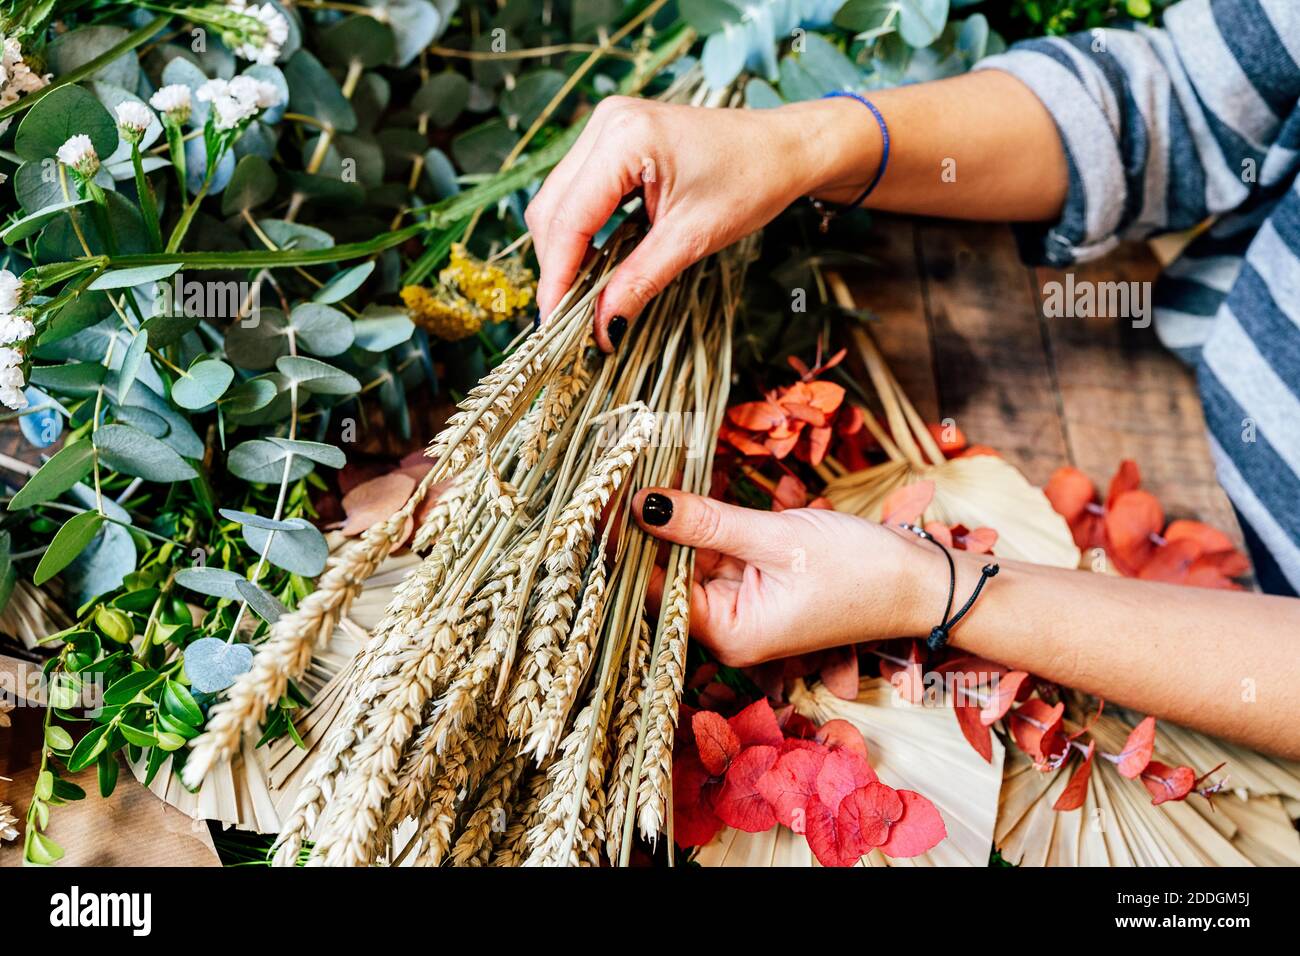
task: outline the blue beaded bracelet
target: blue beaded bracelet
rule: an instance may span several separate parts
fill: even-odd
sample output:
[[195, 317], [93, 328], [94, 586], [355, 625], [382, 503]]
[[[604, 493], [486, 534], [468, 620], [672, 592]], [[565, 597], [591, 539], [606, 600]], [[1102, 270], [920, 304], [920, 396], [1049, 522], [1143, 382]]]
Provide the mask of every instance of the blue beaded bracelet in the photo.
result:
[[841, 211], [848, 211], [859, 207], [868, 197], [880, 182], [886, 170], [890, 154], [890, 136], [887, 124], [879, 109], [870, 101], [861, 95], [848, 91], [834, 91], [824, 95], [822, 99], [843, 97], [852, 99], [860, 103], [870, 111], [879, 126], [882, 138], [882, 153], [877, 171], [866, 187], [853, 203], [838, 208], [834, 205], [817, 199], [812, 200], [813, 206], [821, 215], [820, 231], [824, 233], [828, 231], [830, 220]]

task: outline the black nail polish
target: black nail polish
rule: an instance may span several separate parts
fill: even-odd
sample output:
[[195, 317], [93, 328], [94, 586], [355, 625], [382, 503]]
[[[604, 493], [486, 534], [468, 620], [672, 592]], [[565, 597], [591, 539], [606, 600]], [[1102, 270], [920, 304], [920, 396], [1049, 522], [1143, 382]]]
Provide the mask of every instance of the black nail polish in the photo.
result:
[[615, 316], [609, 322], [607, 328], [607, 335], [612, 345], [617, 348], [628, 330], [628, 321], [625, 317], [619, 316]]
[[641, 515], [646, 524], [657, 527], [663, 526], [671, 520], [673, 512], [673, 505], [671, 499], [661, 494], [652, 493], [646, 496], [641, 509]]

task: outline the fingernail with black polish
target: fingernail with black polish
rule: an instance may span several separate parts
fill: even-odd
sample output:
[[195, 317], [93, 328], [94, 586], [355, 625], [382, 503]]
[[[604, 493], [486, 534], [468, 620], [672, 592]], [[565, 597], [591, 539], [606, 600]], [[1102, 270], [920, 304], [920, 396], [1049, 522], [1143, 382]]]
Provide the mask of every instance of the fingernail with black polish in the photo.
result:
[[673, 512], [673, 505], [671, 499], [661, 494], [651, 493], [644, 499], [641, 510], [641, 515], [646, 524], [657, 527], [665, 525], [671, 520]]
[[628, 330], [628, 321], [625, 317], [619, 316], [615, 316], [609, 322], [607, 328], [607, 335], [612, 345], [617, 348]]

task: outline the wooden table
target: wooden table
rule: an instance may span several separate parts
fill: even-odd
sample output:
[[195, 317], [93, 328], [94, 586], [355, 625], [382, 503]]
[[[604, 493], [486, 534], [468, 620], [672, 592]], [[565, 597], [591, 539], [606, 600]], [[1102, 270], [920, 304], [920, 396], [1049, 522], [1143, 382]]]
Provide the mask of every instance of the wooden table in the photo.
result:
[[[1019, 258], [1011, 231], [1007, 226], [880, 216], [866, 251], [880, 266], [847, 276], [858, 304], [881, 317], [873, 331], [894, 372], [920, 412], [931, 422], [951, 417], [972, 443], [990, 444], [1040, 486], [1059, 465], [1072, 464], [1088, 474], [1103, 491], [1122, 458], [1138, 462], [1145, 487], [1163, 503], [1168, 518], [1197, 518], [1223, 530], [1241, 546], [1241, 533], [1227, 498], [1215, 479], [1194, 374], [1159, 343], [1152, 328], [1136, 329], [1125, 319], [1046, 318], [1041, 307], [1044, 282], [1064, 280], [1064, 271], [1027, 267]], [[1075, 281], [1154, 281], [1160, 266], [1145, 245], [1127, 245], [1104, 259], [1073, 268]]]

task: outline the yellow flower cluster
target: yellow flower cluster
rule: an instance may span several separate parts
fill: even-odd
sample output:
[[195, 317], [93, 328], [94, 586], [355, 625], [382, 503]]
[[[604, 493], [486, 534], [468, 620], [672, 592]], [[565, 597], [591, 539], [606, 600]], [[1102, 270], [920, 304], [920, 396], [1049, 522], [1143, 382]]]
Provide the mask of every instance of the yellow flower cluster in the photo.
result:
[[435, 289], [409, 285], [401, 290], [401, 295], [413, 321], [439, 338], [452, 342], [476, 334], [486, 321], [500, 322], [512, 317], [534, 301], [535, 281], [532, 272], [523, 265], [520, 257], [512, 257], [500, 263], [489, 263], [472, 256], [463, 244], [452, 245], [449, 265], [439, 273], [440, 285]]
[[463, 296], [492, 315], [494, 321], [502, 321], [526, 307], [533, 301], [535, 284], [532, 272], [523, 266], [519, 257], [510, 257], [499, 264], [486, 262], [471, 255], [463, 244], [452, 245], [449, 265], [442, 270], [439, 277], [443, 284], [455, 287]]

